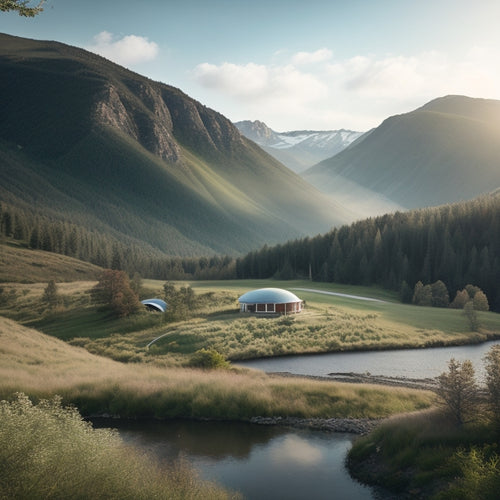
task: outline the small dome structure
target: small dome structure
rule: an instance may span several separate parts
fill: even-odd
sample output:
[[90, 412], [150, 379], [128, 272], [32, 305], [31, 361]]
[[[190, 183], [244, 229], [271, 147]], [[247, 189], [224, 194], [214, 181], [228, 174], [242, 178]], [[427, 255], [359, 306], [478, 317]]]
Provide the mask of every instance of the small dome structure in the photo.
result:
[[166, 302], [160, 299], [153, 298], [151, 299], [142, 300], [141, 303], [146, 306], [149, 310], [153, 311], [162, 312], [166, 312], [167, 306]]
[[283, 289], [275, 288], [263, 288], [247, 292], [239, 297], [240, 308], [240, 312], [249, 312], [259, 314], [284, 314], [297, 313], [301, 311], [303, 307], [303, 301], [291, 292]]

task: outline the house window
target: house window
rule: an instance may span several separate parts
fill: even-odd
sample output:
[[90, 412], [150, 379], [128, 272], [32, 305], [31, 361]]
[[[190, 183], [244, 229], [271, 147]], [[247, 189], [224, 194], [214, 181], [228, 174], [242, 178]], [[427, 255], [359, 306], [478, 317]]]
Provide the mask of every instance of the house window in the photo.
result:
[[257, 311], [260, 312], [266, 312], [266, 304], [257, 304]]
[[275, 312], [275, 304], [273, 303], [271, 304], [267, 304], [267, 312]]

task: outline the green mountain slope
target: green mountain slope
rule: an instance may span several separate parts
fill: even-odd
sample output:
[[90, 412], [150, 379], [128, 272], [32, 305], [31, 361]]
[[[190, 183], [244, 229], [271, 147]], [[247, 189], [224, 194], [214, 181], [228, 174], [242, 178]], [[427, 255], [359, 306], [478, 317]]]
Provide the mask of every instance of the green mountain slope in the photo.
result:
[[330, 192], [344, 182], [353, 183], [406, 208], [416, 208], [469, 199], [500, 186], [500, 101], [470, 98], [462, 96], [448, 96], [434, 100], [413, 112], [388, 118], [380, 126], [364, 136], [357, 143], [330, 159], [324, 161], [308, 170], [304, 178], [315, 185], [331, 186]]
[[351, 219], [352, 215], [242, 136], [229, 120], [170, 86], [152, 81], [86, 51], [54, 42], [44, 42], [0, 35], [0, 93], [2, 116], [0, 122], [0, 199], [13, 205], [29, 207], [56, 220], [69, 220], [94, 231], [110, 234], [124, 242], [142, 242], [149, 249], [171, 255], [194, 255], [242, 252], [268, 243], [322, 231]]

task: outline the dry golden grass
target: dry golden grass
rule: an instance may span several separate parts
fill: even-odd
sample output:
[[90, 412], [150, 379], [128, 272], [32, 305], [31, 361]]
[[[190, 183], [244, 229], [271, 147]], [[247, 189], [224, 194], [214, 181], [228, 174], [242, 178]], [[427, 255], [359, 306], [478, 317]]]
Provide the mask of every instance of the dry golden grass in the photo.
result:
[[180, 417], [247, 419], [253, 416], [348, 417], [380, 418], [393, 414], [429, 407], [435, 398], [431, 393], [401, 388], [387, 388], [327, 382], [270, 377], [260, 372], [244, 370], [206, 371], [178, 368], [164, 368], [143, 364], [124, 364], [93, 355], [86, 351], [22, 326], [13, 321], [0, 317], [0, 397], [7, 397], [17, 390], [37, 398], [61, 394], [66, 403], [75, 403], [84, 414], [107, 413], [128, 416]]
[[65, 282], [81, 280], [94, 280], [102, 269], [92, 264], [73, 258], [49, 252], [27, 249], [13, 243], [10, 245], [0, 244], [0, 282], [12, 282], [35, 283], [47, 282], [48, 280], [53, 279], [59, 282]]

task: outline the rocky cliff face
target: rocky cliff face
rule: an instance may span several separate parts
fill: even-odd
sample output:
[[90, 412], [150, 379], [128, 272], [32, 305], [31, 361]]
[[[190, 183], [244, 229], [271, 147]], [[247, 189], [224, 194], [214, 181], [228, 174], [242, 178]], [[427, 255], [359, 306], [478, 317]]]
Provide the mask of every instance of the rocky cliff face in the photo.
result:
[[140, 105], [132, 99], [123, 98], [114, 85], [108, 84], [98, 98], [95, 107], [95, 118], [98, 123], [109, 126], [124, 133], [140, 143], [146, 149], [152, 153], [169, 162], [177, 162], [180, 158], [180, 149], [173, 135], [173, 125], [169, 111], [163, 100], [159, 91], [152, 86], [142, 84], [133, 81], [134, 93], [142, 104]]

